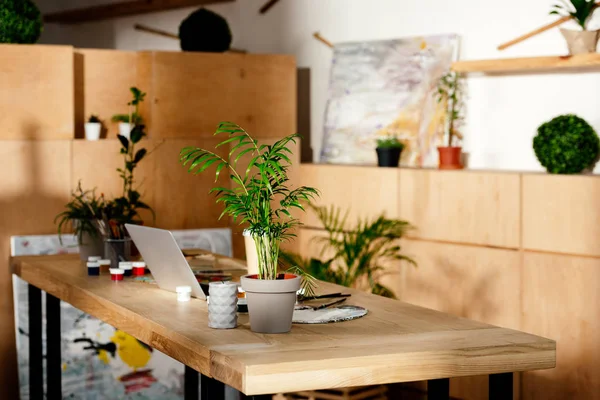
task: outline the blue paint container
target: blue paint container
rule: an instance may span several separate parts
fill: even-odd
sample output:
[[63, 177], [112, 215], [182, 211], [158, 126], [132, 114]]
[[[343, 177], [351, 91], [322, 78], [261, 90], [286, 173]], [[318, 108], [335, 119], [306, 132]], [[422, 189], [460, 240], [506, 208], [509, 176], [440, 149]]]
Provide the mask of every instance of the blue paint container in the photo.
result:
[[88, 275], [91, 276], [99, 276], [100, 274], [100, 264], [97, 262], [87, 262]]

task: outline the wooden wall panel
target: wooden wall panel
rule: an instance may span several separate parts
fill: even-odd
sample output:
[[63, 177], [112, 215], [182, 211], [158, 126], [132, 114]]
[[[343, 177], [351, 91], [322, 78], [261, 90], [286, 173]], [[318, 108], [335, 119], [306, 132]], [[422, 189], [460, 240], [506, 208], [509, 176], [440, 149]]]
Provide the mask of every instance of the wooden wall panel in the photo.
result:
[[573, 176], [538, 174], [523, 174], [523, 248], [528, 249], [596, 256], [600, 256], [600, 210], [597, 203], [600, 198], [600, 178], [596, 176]]
[[[399, 176], [400, 169], [353, 166], [323, 165], [302, 164], [300, 170], [300, 181], [302, 185], [311, 186], [320, 190], [321, 196], [314, 204], [327, 206], [334, 205], [344, 211], [349, 210], [348, 223], [353, 224], [360, 218], [370, 218], [377, 217], [384, 211], [388, 217], [398, 217], [399, 204], [398, 191], [400, 187]], [[305, 225], [312, 227], [319, 227], [320, 223], [313, 212], [308, 211], [302, 219]]]
[[512, 248], [520, 247], [520, 178], [518, 174], [485, 172], [424, 170], [414, 169], [400, 169], [400, 217], [407, 220], [418, 228], [411, 235], [416, 238]]
[[220, 121], [231, 121], [239, 124], [257, 136], [270, 137], [278, 137], [294, 132], [296, 128], [296, 69], [293, 57], [275, 55], [224, 54], [153, 52], [152, 57], [153, 61], [152, 136], [161, 138], [206, 137], [211, 136]]
[[557, 344], [557, 367], [551, 370], [524, 373], [522, 381], [524, 398], [552, 400], [567, 399], [600, 399], [600, 377], [598, 373], [600, 366], [600, 321], [598, 314], [600, 307], [600, 259], [525, 252], [522, 279], [523, 317], [522, 330], [556, 340]]
[[18, 398], [15, 339], [12, 282], [8, 261], [10, 254], [9, 240], [11, 235], [36, 234], [49, 234], [57, 232], [53, 221], [55, 216], [61, 211], [68, 198], [70, 187], [70, 169], [71, 141], [55, 140], [52, 141], [2, 141], [0, 148], [0, 157], [5, 165], [11, 167], [0, 169], [0, 181], [2, 185], [0, 196], [0, 384], [2, 398]]
[[1, 44], [0, 49], [1, 58], [0, 67], [0, 121], [0, 139], [30, 140], [35, 139], [70, 139], [74, 137], [74, 68], [73, 48], [69, 46], [17, 45]]
[[[83, 92], [82, 99], [83, 103], [82, 114], [83, 120], [78, 118], [76, 128], [78, 137], [84, 137], [83, 124], [91, 114], [97, 115], [103, 121], [104, 131], [102, 137], [116, 138], [118, 130], [118, 124], [111, 121], [113, 114], [126, 114], [129, 110], [127, 104], [131, 99], [130, 87], [138, 85], [138, 53], [113, 50], [87, 49], [77, 49], [76, 53], [82, 55], [82, 63], [81, 70], [76, 70], [76, 74], [81, 74], [82, 86], [77, 88]], [[149, 87], [139, 87], [144, 91], [148, 91]]]

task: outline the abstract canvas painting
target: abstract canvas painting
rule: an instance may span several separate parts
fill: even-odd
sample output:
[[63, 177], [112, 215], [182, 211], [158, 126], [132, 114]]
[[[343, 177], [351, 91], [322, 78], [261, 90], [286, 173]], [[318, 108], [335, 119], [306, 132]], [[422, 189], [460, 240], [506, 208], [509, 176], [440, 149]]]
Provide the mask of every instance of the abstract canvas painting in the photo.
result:
[[375, 150], [377, 137], [396, 136], [405, 146], [401, 159], [401, 166], [432, 166], [437, 164], [437, 146], [442, 144], [445, 112], [443, 104], [438, 104], [433, 95], [439, 78], [449, 70], [458, 48], [458, 36], [454, 34], [353, 43], [344, 43], [335, 45], [330, 77], [329, 97], [324, 122], [323, 145], [320, 159], [322, 163], [367, 165], [377, 163]]

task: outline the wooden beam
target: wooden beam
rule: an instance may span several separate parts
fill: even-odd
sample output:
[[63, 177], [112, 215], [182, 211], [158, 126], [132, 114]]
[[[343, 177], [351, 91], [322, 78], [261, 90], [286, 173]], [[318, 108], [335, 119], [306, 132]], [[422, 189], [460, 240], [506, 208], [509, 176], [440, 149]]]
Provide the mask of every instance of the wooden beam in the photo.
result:
[[590, 53], [570, 56], [550, 56], [521, 58], [501, 59], [479, 60], [460, 61], [453, 63], [452, 70], [461, 73], [471, 73], [475, 72], [484, 73], [511, 73], [542, 71], [572, 70], [575, 71], [594, 68], [600, 68], [600, 53]]
[[52, 23], [75, 24], [141, 14], [194, 6], [201, 6], [216, 3], [232, 2], [236, 0], [130, 0], [125, 2], [101, 5], [58, 12], [44, 15], [44, 21], [48, 23]]
[[264, 14], [269, 11], [269, 9], [279, 2], [279, 0], [270, 0], [262, 6], [259, 11], [260, 14]]

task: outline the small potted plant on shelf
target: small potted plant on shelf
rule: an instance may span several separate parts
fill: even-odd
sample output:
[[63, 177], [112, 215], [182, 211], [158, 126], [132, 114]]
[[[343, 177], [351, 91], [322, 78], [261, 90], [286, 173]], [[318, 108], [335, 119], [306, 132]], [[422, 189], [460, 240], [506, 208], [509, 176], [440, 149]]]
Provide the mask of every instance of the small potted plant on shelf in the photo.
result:
[[558, 174], [577, 174], [587, 170], [591, 171], [598, 160], [600, 152], [600, 139], [591, 125], [578, 116], [569, 114], [556, 117], [540, 126], [536, 135], [533, 140], [533, 146], [536, 157], [549, 173]]
[[378, 138], [377, 143], [376, 151], [378, 160], [378, 167], [398, 167], [399, 162], [402, 151], [404, 147], [403, 143], [393, 136]]
[[113, 115], [112, 120], [114, 122], [119, 123], [119, 135], [129, 139], [130, 133], [135, 126], [143, 124], [143, 120], [139, 113], [139, 104], [144, 101], [146, 94], [136, 87], [131, 87], [130, 90], [132, 94], [133, 98], [128, 104], [130, 110], [129, 114], [119, 114]]
[[95, 141], [99, 140], [102, 126], [100, 119], [95, 115], [91, 115], [88, 120], [84, 125], [85, 131], [85, 136], [86, 140]]
[[[316, 189], [303, 186], [293, 189], [289, 188], [288, 170], [291, 165], [289, 144], [296, 143], [299, 134], [292, 134], [281, 139], [272, 145], [261, 145], [239, 126], [229, 122], [224, 122], [218, 125], [215, 135], [226, 135], [225, 139], [215, 147], [232, 146], [226, 158], [210, 150], [186, 146], [180, 153], [180, 162], [185, 166], [189, 164], [188, 171], [195, 174], [201, 173], [211, 166], [216, 167], [216, 181], [222, 172], [228, 173], [234, 187], [215, 187], [209, 192], [216, 194], [218, 203], [223, 203], [225, 208], [221, 216], [228, 215], [241, 224], [248, 224], [248, 230], [255, 242], [258, 259], [258, 274], [243, 276], [241, 281], [247, 297], [251, 330], [255, 332], [268, 333], [284, 333], [290, 330], [297, 291], [302, 283], [307, 291], [311, 292], [313, 281], [309, 276], [301, 281], [301, 277], [289, 272], [280, 272], [278, 268], [279, 250], [282, 241], [291, 239], [294, 235], [290, 230], [301, 223], [291, 215], [292, 209], [304, 210], [302, 203], [307, 202], [319, 193]], [[245, 172], [238, 172], [237, 163], [244, 156], [251, 158]]]
[[600, 30], [588, 30], [587, 26], [597, 6], [594, 0], [562, 0], [557, 4], [553, 5], [550, 14], [566, 16], [570, 15], [582, 30], [572, 30], [561, 28], [560, 30], [566, 41], [570, 55], [578, 54], [593, 53], [596, 51]]
[[456, 145], [456, 139], [463, 139], [457, 128], [463, 123], [464, 119], [463, 111], [464, 105], [463, 99], [464, 93], [463, 79], [459, 73], [451, 71], [440, 78], [435, 95], [438, 102], [446, 107], [446, 116], [444, 125], [447, 138], [447, 146], [439, 146], [438, 148], [440, 169], [462, 169], [462, 147]]
[[64, 206], [67, 209], [57, 215], [54, 222], [58, 224], [58, 229], [59, 239], [61, 239], [64, 228], [70, 226], [77, 238], [81, 260], [87, 260], [88, 256], [95, 256], [103, 254], [103, 245], [102, 238], [98, 229], [97, 221], [102, 218], [102, 214], [106, 203], [103, 195], [97, 196], [95, 190], [83, 190], [80, 181], [76, 189], [71, 195], [71, 200]]

